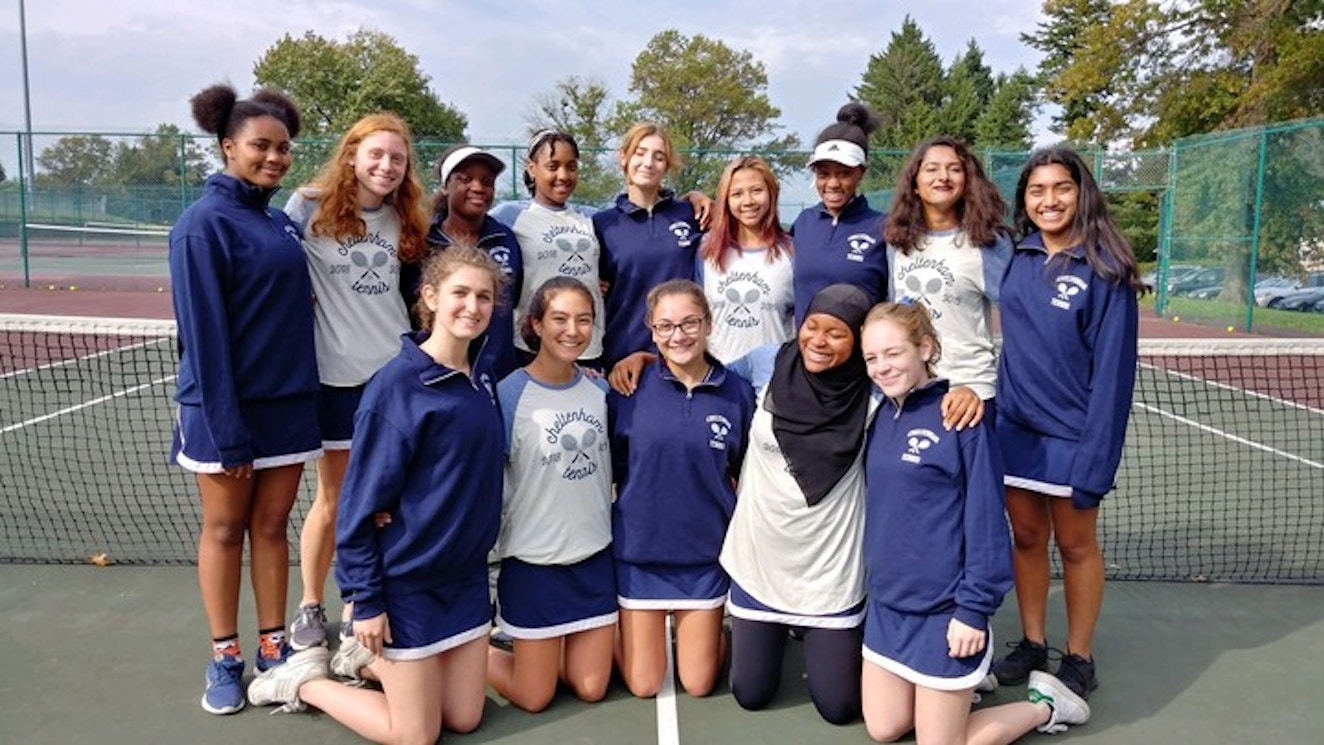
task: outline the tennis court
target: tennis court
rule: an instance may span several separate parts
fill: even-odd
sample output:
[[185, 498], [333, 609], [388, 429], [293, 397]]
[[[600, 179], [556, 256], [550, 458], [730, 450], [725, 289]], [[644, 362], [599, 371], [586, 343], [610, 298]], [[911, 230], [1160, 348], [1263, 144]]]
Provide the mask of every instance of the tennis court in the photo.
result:
[[[1109, 578], [1159, 581], [1111, 583], [1096, 642], [1102, 686], [1092, 700], [1096, 718], [1060, 738], [1101, 743], [1163, 742], [1314, 741], [1324, 716], [1308, 699], [1324, 682], [1316, 661], [1324, 656], [1324, 455], [1324, 346], [1309, 340], [1146, 341], [1119, 488], [1100, 517]], [[132, 741], [137, 742], [223, 741], [352, 742], [356, 739], [325, 716], [269, 717], [258, 709], [222, 719], [201, 712], [200, 630], [205, 627], [192, 567], [198, 520], [190, 479], [165, 461], [172, 413], [174, 353], [170, 322], [9, 317], [0, 319], [0, 646], [7, 669], [25, 671], [0, 681], [0, 717], [14, 742]], [[450, 741], [543, 743], [866, 742], [862, 724], [837, 729], [821, 722], [806, 698], [799, 644], [792, 643], [782, 690], [769, 712], [743, 713], [724, 687], [704, 701], [681, 695], [640, 702], [615, 683], [606, 703], [589, 707], [563, 694], [545, 714], [528, 716], [492, 697], [482, 730]], [[1015, 606], [1010, 597], [993, 624], [999, 642], [1017, 638]], [[1064, 629], [1060, 600], [1053, 601], [1049, 628]], [[102, 554], [113, 567], [89, 567], [89, 557]], [[244, 608], [240, 629], [253, 629], [252, 609]], [[992, 695], [992, 702], [1012, 700], [1015, 690]], [[300, 509], [311, 502], [310, 479]]]

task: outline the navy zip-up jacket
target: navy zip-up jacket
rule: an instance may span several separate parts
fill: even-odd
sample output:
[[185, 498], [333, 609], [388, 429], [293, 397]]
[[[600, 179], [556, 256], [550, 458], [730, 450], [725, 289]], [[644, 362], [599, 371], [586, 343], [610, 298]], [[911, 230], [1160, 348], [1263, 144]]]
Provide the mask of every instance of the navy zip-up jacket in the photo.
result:
[[177, 329], [178, 374], [176, 402], [201, 408], [224, 467], [252, 462], [254, 456], [249, 431], [241, 412], [240, 403], [317, 394], [319, 387], [313, 332], [312, 289], [298, 229], [282, 211], [268, 206], [275, 190], [260, 189], [221, 172], [208, 178], [203, 196], [184, 211], [170, 232], [168, 259]]
[[[476, 248], [485, 251], [502, 269], [509, 282], [498, 298], [488, 329], [490, 357], [497, 380], [503, 379], [518, 367], [514, 344], [515, 326], [514, 309], [516, 299], [520, 297], [524, 279], [522, 254], [513, 232], [506, 226], [488, 215], [484, 218]], [[400, 290], [410, 314], [411, 323], [417, 323], [413, 311], [418, 299], [421, 279], [421, 265], [408, 263], [401, 266]], [[426, 238], [429, 245], [435, 250], [444, 250], [454, 244], [454, 240], [443, 231], [441, 224], [445, 217], [438, 215], [434, 219]]]
[[[426, 331], [402, 336], [402, 351], [370, 379], [355, 417], [355, 439], [343, 485], [336, 520], [336, 579], [345, 602], [353, 602], [354, 619], [368, 619], [385, 611], [387, 599], [438, 587], [485, 571], [487, 555], [497, 539], [502, 499], [504, 433], [484, 336], [470, 344], [473, 377], [438, 364], [418, 346], [427, 336]], [[388, 512], [393, 520], [381, 529], [375, 526], [373, 515]]]
[[800, 328], [805, 312], [817, 291], [835, 283], [849, 283], [861, 288], [875, 304], [885, 299], [889, 282], [885, 244], [882, 239], [885, 215], [871, 208], [864, 195], [857, 195], [842, 210], [838, 218], [831, 215], [821, 203], [802, 211], [791, 227], [795, 249], [793, 283], [794, 289], [795, 327]]
[[606, 371], [619, 360], [637, 351], [652, 348], [652, 335], [646, 324], [646, 295], [653, 287], [667, 280], [678, 279], [694, 280], [695, 274], [695, 259], [701, 236], [692, 205], [686, 200], [677, 200], [672, 192], [665, 190], [651, 210], [636, 205], [624, 194], [618, 195], [613, 208], [599, 211], [591, 219], [601, 248], [600, 278], [610, 286], [604, 299], [605, 311], [603, 364]]
[[1136, 293], [1127, 283], [1112, 283], [1093, 272], [1080, 245], [1067, 249], [1051, 259], [1038, 233], [1030, 234], [1018, 245], [1002, 281], [1000, 310], [1003, 342], [997, 373], [997, 413], [1030, 430], [1079, 443], [1069, 473], [1074, 500], [1078, 505], [1092, 506], [1114, 486], [1132, 401], [1137, 362], [1138, 310]]
[[643, 370], [636, 393], [626, 398], [613, 392], [608, 395], [609, 426], [614, 479], [618, 495], [612, 507], [613, 553], [618, 560], [639, 564], [693, 565], [716, 564], [736, 500], [734, 484], [742, 464], [755, 400], [750, 384], [709, 356], [710, 374], [698, 385], [688, 391], [660, 359]]
[[866, 588], [871, 599], [901, 613], [920, 615], [949, 614], [974, 629], [987, 630], [988, 622], [1013, 584], [1010, 535], [1005, 510], [1002, 461], [994, 436], [983, 423], [956, 432], [942, 427], [941, 401], [948, 389], [948, 381], [939, 379], [909, 393], [900, 407], [886, 396], [869, 430], [865, 464], [867, 486], [865, 529]]

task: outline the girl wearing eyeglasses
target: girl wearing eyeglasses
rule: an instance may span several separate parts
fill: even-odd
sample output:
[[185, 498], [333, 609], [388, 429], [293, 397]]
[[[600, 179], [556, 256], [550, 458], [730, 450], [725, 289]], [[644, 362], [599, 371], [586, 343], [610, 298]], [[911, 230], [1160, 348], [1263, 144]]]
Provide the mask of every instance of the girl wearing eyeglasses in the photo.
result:
[[613, 472], [618, 494], [612, 510], [613, 543], [620, 608], [620, 643], [617, 659], [624, 681], [635, 696], [650, 697], [660, 691], [667, 666], [665, 639], [667, 613], [675, 616], [676, 668], [682, 685], [691, 695], [705, 696], [714, 688], [725, 652], [721, 621], [729, 582], [717, 559], [736, 500], [735, 483], [744, 454], [754, 403], [752, 389], [744, 379], [726, 370], [706, 349], [712, 318], [702, 288], [690, 280], [671, 280], [651, 289], [646, 298], [646, 321], [661, 358], [644, 368], [633, 396], [608, 396]]

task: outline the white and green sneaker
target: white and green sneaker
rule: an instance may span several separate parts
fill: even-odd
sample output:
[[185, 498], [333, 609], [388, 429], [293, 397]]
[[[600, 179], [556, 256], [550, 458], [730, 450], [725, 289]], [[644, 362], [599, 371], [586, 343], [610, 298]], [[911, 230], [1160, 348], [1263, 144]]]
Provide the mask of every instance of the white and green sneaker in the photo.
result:
[[1029, 673], [1028, 700], [1032, 703], [1046, 703], [1050, 709], [1050, 719], [1037, 728], [1039, 732], [1050, 734], [1060, 733], [1068, 729], [1068, 725], [1082, 725], [1089, 721], [1091, 713], [1088, 703], [1057, 678], [1046, 672], [1036, 670]]

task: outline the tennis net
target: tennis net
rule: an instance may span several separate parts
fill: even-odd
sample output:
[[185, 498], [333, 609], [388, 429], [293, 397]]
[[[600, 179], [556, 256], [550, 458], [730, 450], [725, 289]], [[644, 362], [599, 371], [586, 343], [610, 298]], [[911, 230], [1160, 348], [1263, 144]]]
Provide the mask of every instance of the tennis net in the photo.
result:
[[[1324, 379], [1324, 340], [1226, 340], [1158, 340], [1142, 342], [1134, 407], [1117, 489], [1101, 509], [1099, 531], [1110, 579], [1324, 583]], [[192, 477], [167, 461], [174, 407], [175, 352], [172, 323], [0, 315], [0, 562], [77, 563], [99, 553], [119, 564], [180, 564], [193, 562], [200, 519]], [[308, 473], [293, 518], [292, 541], [311, 498], [312, 474]]]

